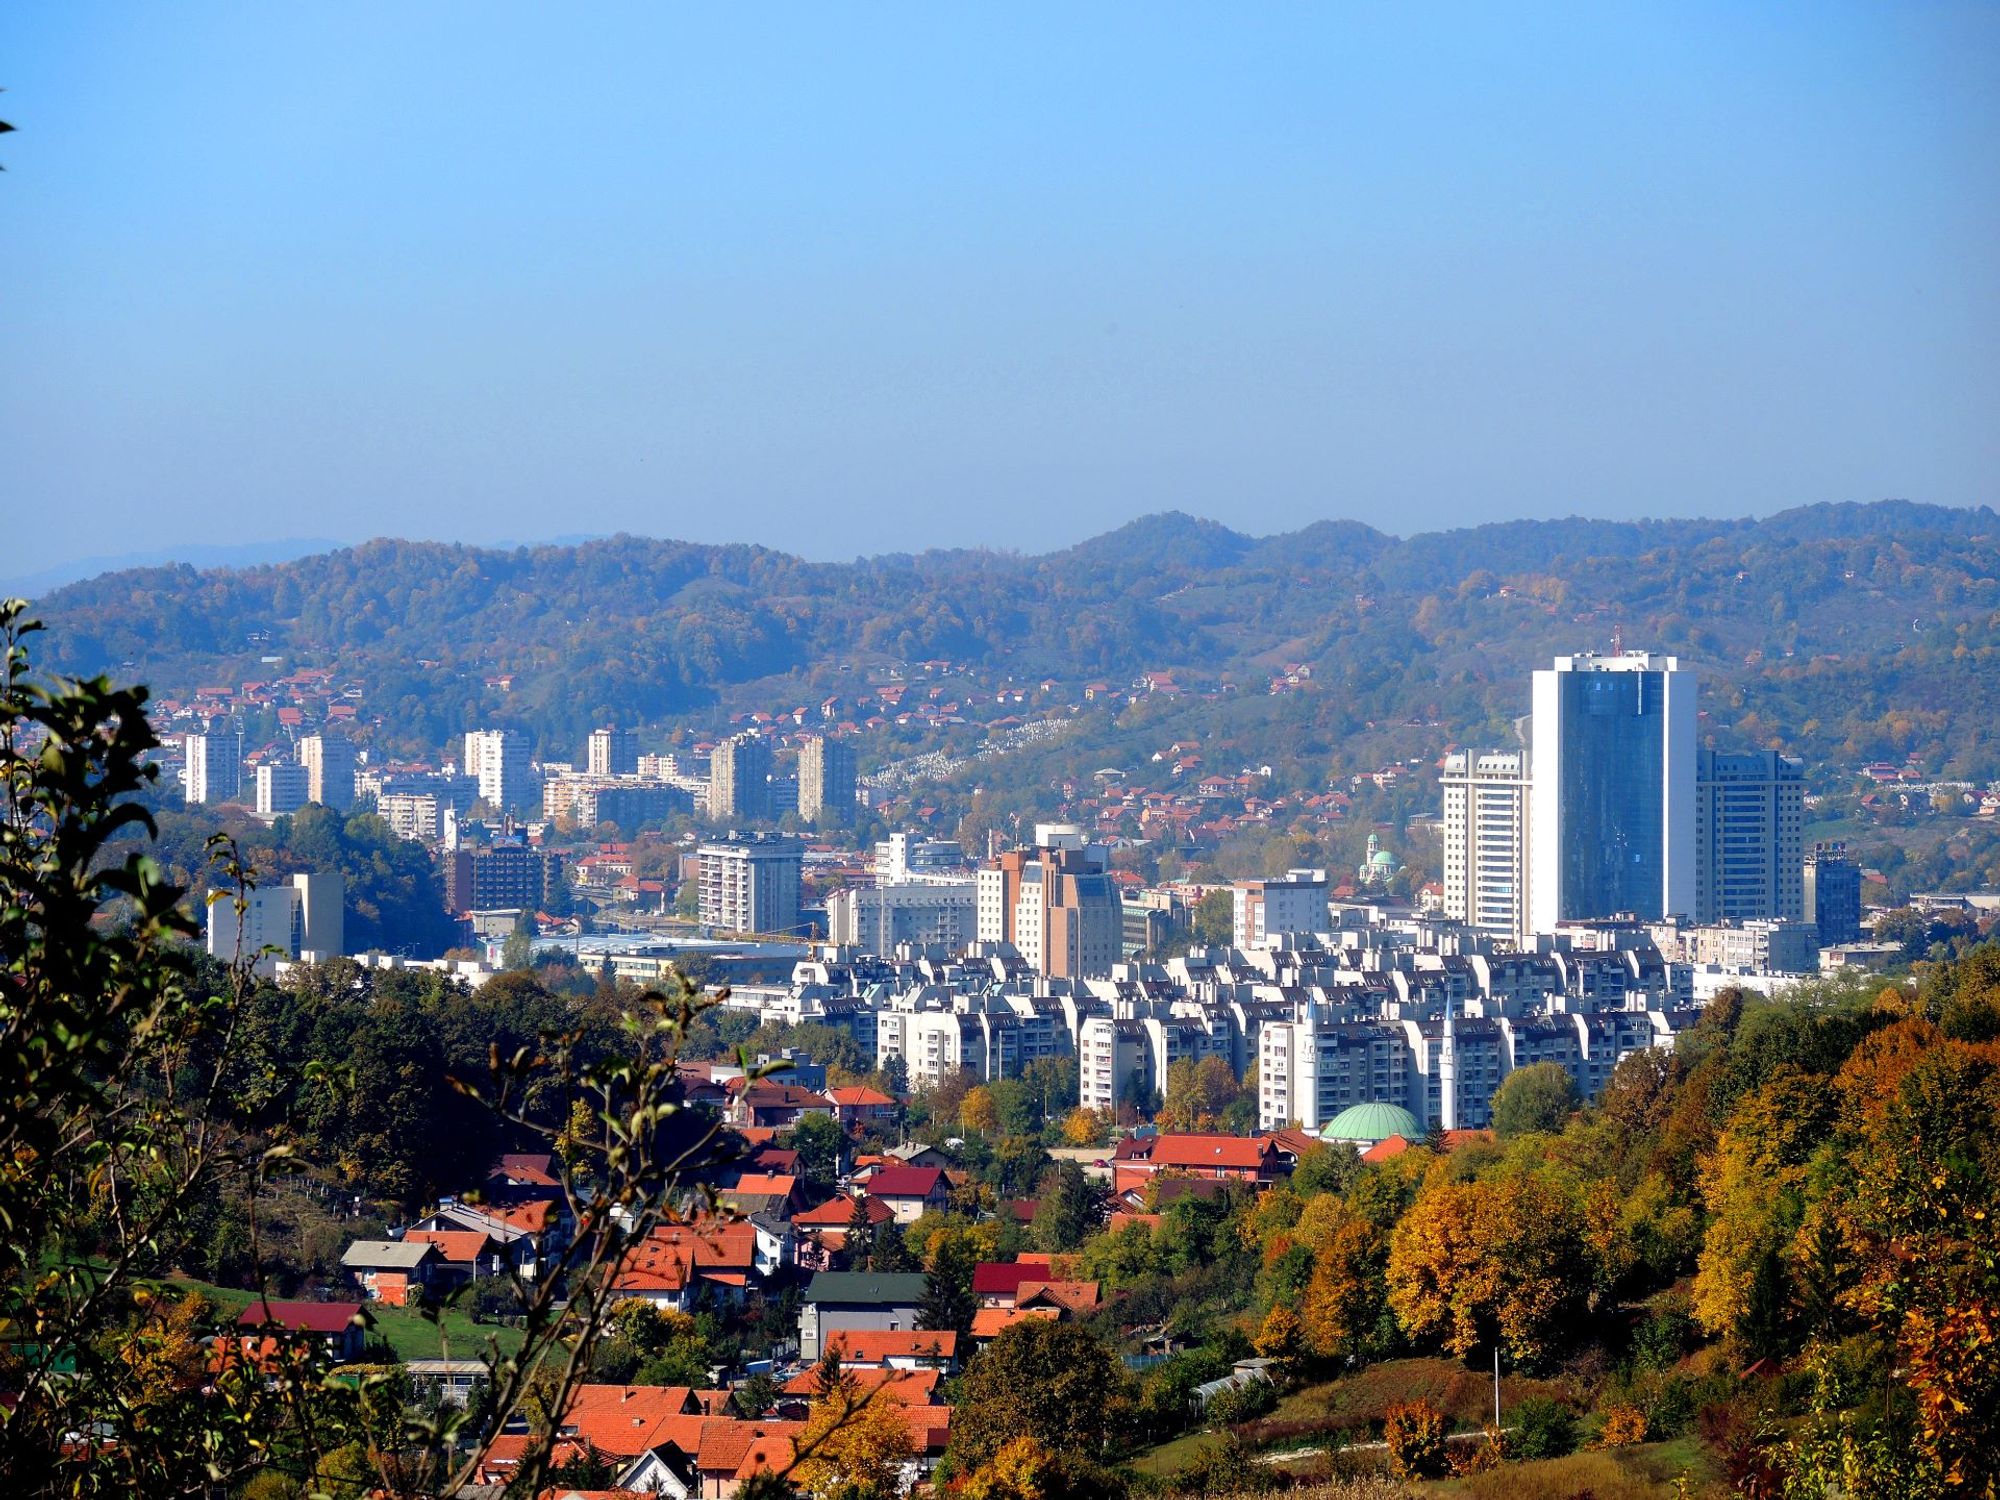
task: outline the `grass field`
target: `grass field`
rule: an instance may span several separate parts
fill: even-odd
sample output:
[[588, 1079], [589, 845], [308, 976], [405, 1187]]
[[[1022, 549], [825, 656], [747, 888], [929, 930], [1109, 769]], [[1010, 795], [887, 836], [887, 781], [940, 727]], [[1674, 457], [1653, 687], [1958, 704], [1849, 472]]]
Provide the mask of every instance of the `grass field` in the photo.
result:
[[[455, 1308], [444, 1312], [436, 1323], [424, 1318], [414, 1310], [369, 1303], [369, 1310], [375, 1324], [369, 1338], [386, 1342], [399, 1361], [444, 1358], [447, 1350], [453, 1359], [476, 1359], [485, 1352], [489, 1338], [495, 1341], [503, 1354], [517, 1351], [524, 1337], [518, 1328], [475, 1323], [468, 1313]], [[253, 1301], [253, 1293], [184, 1278], [175, 1278], [164, 1284], [186, 1291], [197, 1291], [230, 1315], [237, 1315]]]
[[1685, 1438], [1666, 1443], [1644, 1444], [1612, 1450], [1581, 1452], [1559, 1459], [1507, 1464], [1479, 1476], [1430, 1483], [1419, 1487], [1424, 1495], [1472, 1500], [1563, 1500], [1586, 1492], [1596, 1500], [1667, 1500], [1677, 1494], [1676, 1480], [1685, 1474], [1690, 1497], [1724, 1494], [1706, 1449], [1694, 1438]]

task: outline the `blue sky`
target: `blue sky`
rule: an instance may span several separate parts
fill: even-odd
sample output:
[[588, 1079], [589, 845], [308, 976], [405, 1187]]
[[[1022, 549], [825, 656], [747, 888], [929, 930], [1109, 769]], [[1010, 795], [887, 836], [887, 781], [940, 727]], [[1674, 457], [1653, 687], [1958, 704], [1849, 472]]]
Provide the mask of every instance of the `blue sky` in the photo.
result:
[[1180, 507], [1258, 533], [1350, 516], [1399, 533], [1515, 515], [1753, 514], [1826, 498], [1992, 503], [2000, 428], [2000, 6], [1954, 4], [1007, 6], [104, 5], [22, 0], [0, 12], [0, 163], [0, 490], [10, 574], [102, 552], [305, 536], [515, 539], [610, 531], [769, 543], [820, 557], [948, 544], [1055, 547], [1149, 511]]

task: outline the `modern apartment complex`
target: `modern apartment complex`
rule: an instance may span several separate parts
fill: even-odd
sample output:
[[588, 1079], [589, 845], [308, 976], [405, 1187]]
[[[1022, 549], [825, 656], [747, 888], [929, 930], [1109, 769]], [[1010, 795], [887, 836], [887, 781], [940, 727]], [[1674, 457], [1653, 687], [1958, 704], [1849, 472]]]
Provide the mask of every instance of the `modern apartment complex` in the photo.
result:
[[815, 826], [846, 826], [852, 822], [855, 803], [856, 763], [853, 747], [848, 743], [825, 736], [814, 736], [805, 740], [799, 752], [798, 783], [798, 810], [802, 821]]
[[236, 733], [213, 730], [186, 735], [184, 741], [184, 800], [190, 805], [213, 805], [235, 800], [241, 796], [241, 740]]
[[514, 730], [479, 730], [467, 732], [464, 738], [464, 772], [477, 780], [479, 799], [497, 813], [521, 812], [538, 804], [533, 787], [528, 744], [524, 736]]
[[1796, 921], [1803, 917], [1803, 770], [1800, 762], [1769, 751], [1725, 753], [1701, 751], [1696, 806], [1697, 887], [1694, 914], [1698, 924], [1772, 919]]
[[1107, 850], [1088, 842], [1083, 830], [1072, 825], [1038, 825], [1034, 848], [1002, 853], [976, 875], [976, 906], [979, 940], [1014, 944], [1027, 966], [1044, 975], [1074, 977], [1105, 973], [1123, 957], [1123, 909], [1109, 876]]
[[308, 768], [295, 762], [267, 761], [257, 765], [255, 776], [255, 814], [266, 822], [300, 810], [311, 800]]
[[717, 744], [711, 759], [708, 789], [707, 814], [711, 821], [725, 823], [743, 820], [760, 820], [771, 816], [769, 785], [771, 758], [769, 748], [753, 737], [741, 736]]
[[305, 737], [299, 742], [298, 757], [308, 776], [308, 800], [339, 811], [351, 810], [355, 800], [356, 751], [352, 741], [340, 735], [323, 733]]
[[1802, 874], [1802, 908], [1804, 918], [1816, 926], [1822, 947], [1857, 942], [1862, 938], [1861, 868], [1847, 854], [1843, 843], [1816, 844], [1806, 857]]
[[774, 834], [732, 832], [726, 836], [705, 841], [697, 849], [700, 922], [716, 931], [737, 933], [790, 934], [800, 930], [800, 875], [804, 848], [798, 840]]
[[1293, 869], [1282, 877], [1236, 881], [1232, 890], [1235, 945], [1246, 950], [1270, 946], [1288, 936], [1318, 932], [1329, 928], [1328, 881], [1326, 871], [1319, 869]]
[[1455, 753], [1446, 757], [1442, 773], [1443, 815], [1442, 855], [1444, 915], [1484, 932], [1517, 937], [1529, 931], [1529, 822], [1530, 788], [1525, 755], [1518, 751], [1487, 750]]
[[639, 768], [638, 736], [634, 731], [607, 726], [592, 730], [587, 747], [587, 773], [593, 777], [636, 776]]

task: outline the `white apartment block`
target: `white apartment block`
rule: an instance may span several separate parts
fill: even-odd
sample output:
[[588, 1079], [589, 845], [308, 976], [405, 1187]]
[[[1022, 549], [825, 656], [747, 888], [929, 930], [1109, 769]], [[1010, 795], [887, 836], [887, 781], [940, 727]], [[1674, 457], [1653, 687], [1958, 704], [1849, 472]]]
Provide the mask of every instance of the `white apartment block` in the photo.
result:
[[310, 783], [307, 768], [294, 762], [262, 762], [256, 768], [255, 812], [259, 818], [267, 821], [296, 812], [306, 806], [309, 800]]
[[184, 800], [191, 805], [212, 805], [234, 800], [241, 795], [241, 740], [235, 733], [209, 732], [186, 735], [184, 742]]
[[344, 947], [344, 880], [337, 872], [294, 874], [286, 884], [258, 887], [242, 894], [243, 908], [240, 913], [234, 896], [225, 895], [209, 904], [206, 944], [208, 954], [226, 963], [245, 962], [264, 975], [274, 974], [277, 958], [296, 959], [307, 953], [322, 957], [342, 954]]
[[639, 771], [638, 737], [635, 731], [606, 726], [593, 730], [589, 737], [587, 749], [587, 774], [598, 777], [637, 775]]
[[1276, 945], [1282, 938], [1326, 930], [1329, 924], [1327, 871], [1316, 869], [1293, 869], [1281, 878], [1236, 881], [1232, 890], [1235, 944], [1246, 951]]
[[385, 793], [377, 796], [377, 810], [397, 836], [406, 840], [435, 841], [440, 835], [440, 798], [434, 793]]
[[339, 811], [351, 810], [355, 800], [356, 751], [352, 741], [335, 734], [314, 734], [299, 741], [298, 757], [308, 776], [308, 800]]
[[1444, 915], [1450, 919], [1498, 935], [1517, 937], [1529, 932], [1529, 782], [1524, 756], [1516, 751], [1458, 752], [1447, 757], [1442, 774]]
[[697, 852], [700, 921], [707, 927], [724, 932], [781, 934], [797, 932], [799, 925], [800, 876], [804, 846], [797, 840], [770, 834], [736, 834], [702, 843]]
[[532, 782], [529, 747], [524, 736], [514, 730], [474, 730], [464, 735], [464, 772], [477, 780], [479, 799], [498, 812], [516, 812], [530, 807]]
[[900, 944], [941, 945], [957, 951], [975, 940], [977, 931], [975, 884], [969, 879], [955, 882], [935, 881], [889, 884], [841, 890], [828, 899], [829, 941], [887, 957]]

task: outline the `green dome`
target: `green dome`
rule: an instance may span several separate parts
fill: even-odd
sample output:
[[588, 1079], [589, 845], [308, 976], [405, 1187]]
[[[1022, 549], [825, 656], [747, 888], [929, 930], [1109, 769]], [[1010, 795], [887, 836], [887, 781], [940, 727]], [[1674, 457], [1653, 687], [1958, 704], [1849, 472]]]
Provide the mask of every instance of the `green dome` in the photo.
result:
[[1422, 1125], [1408, 1109], [1385, 1102], [1368, 1102], [1350, 1106], [1321, 1129], [1320, 1134], [1323, 1140], [1348, 1142], [1372, 1146], [1392, 1136], [1400, 1136], [1410, 1140], [1420, 1140], [1424, 1133]]

